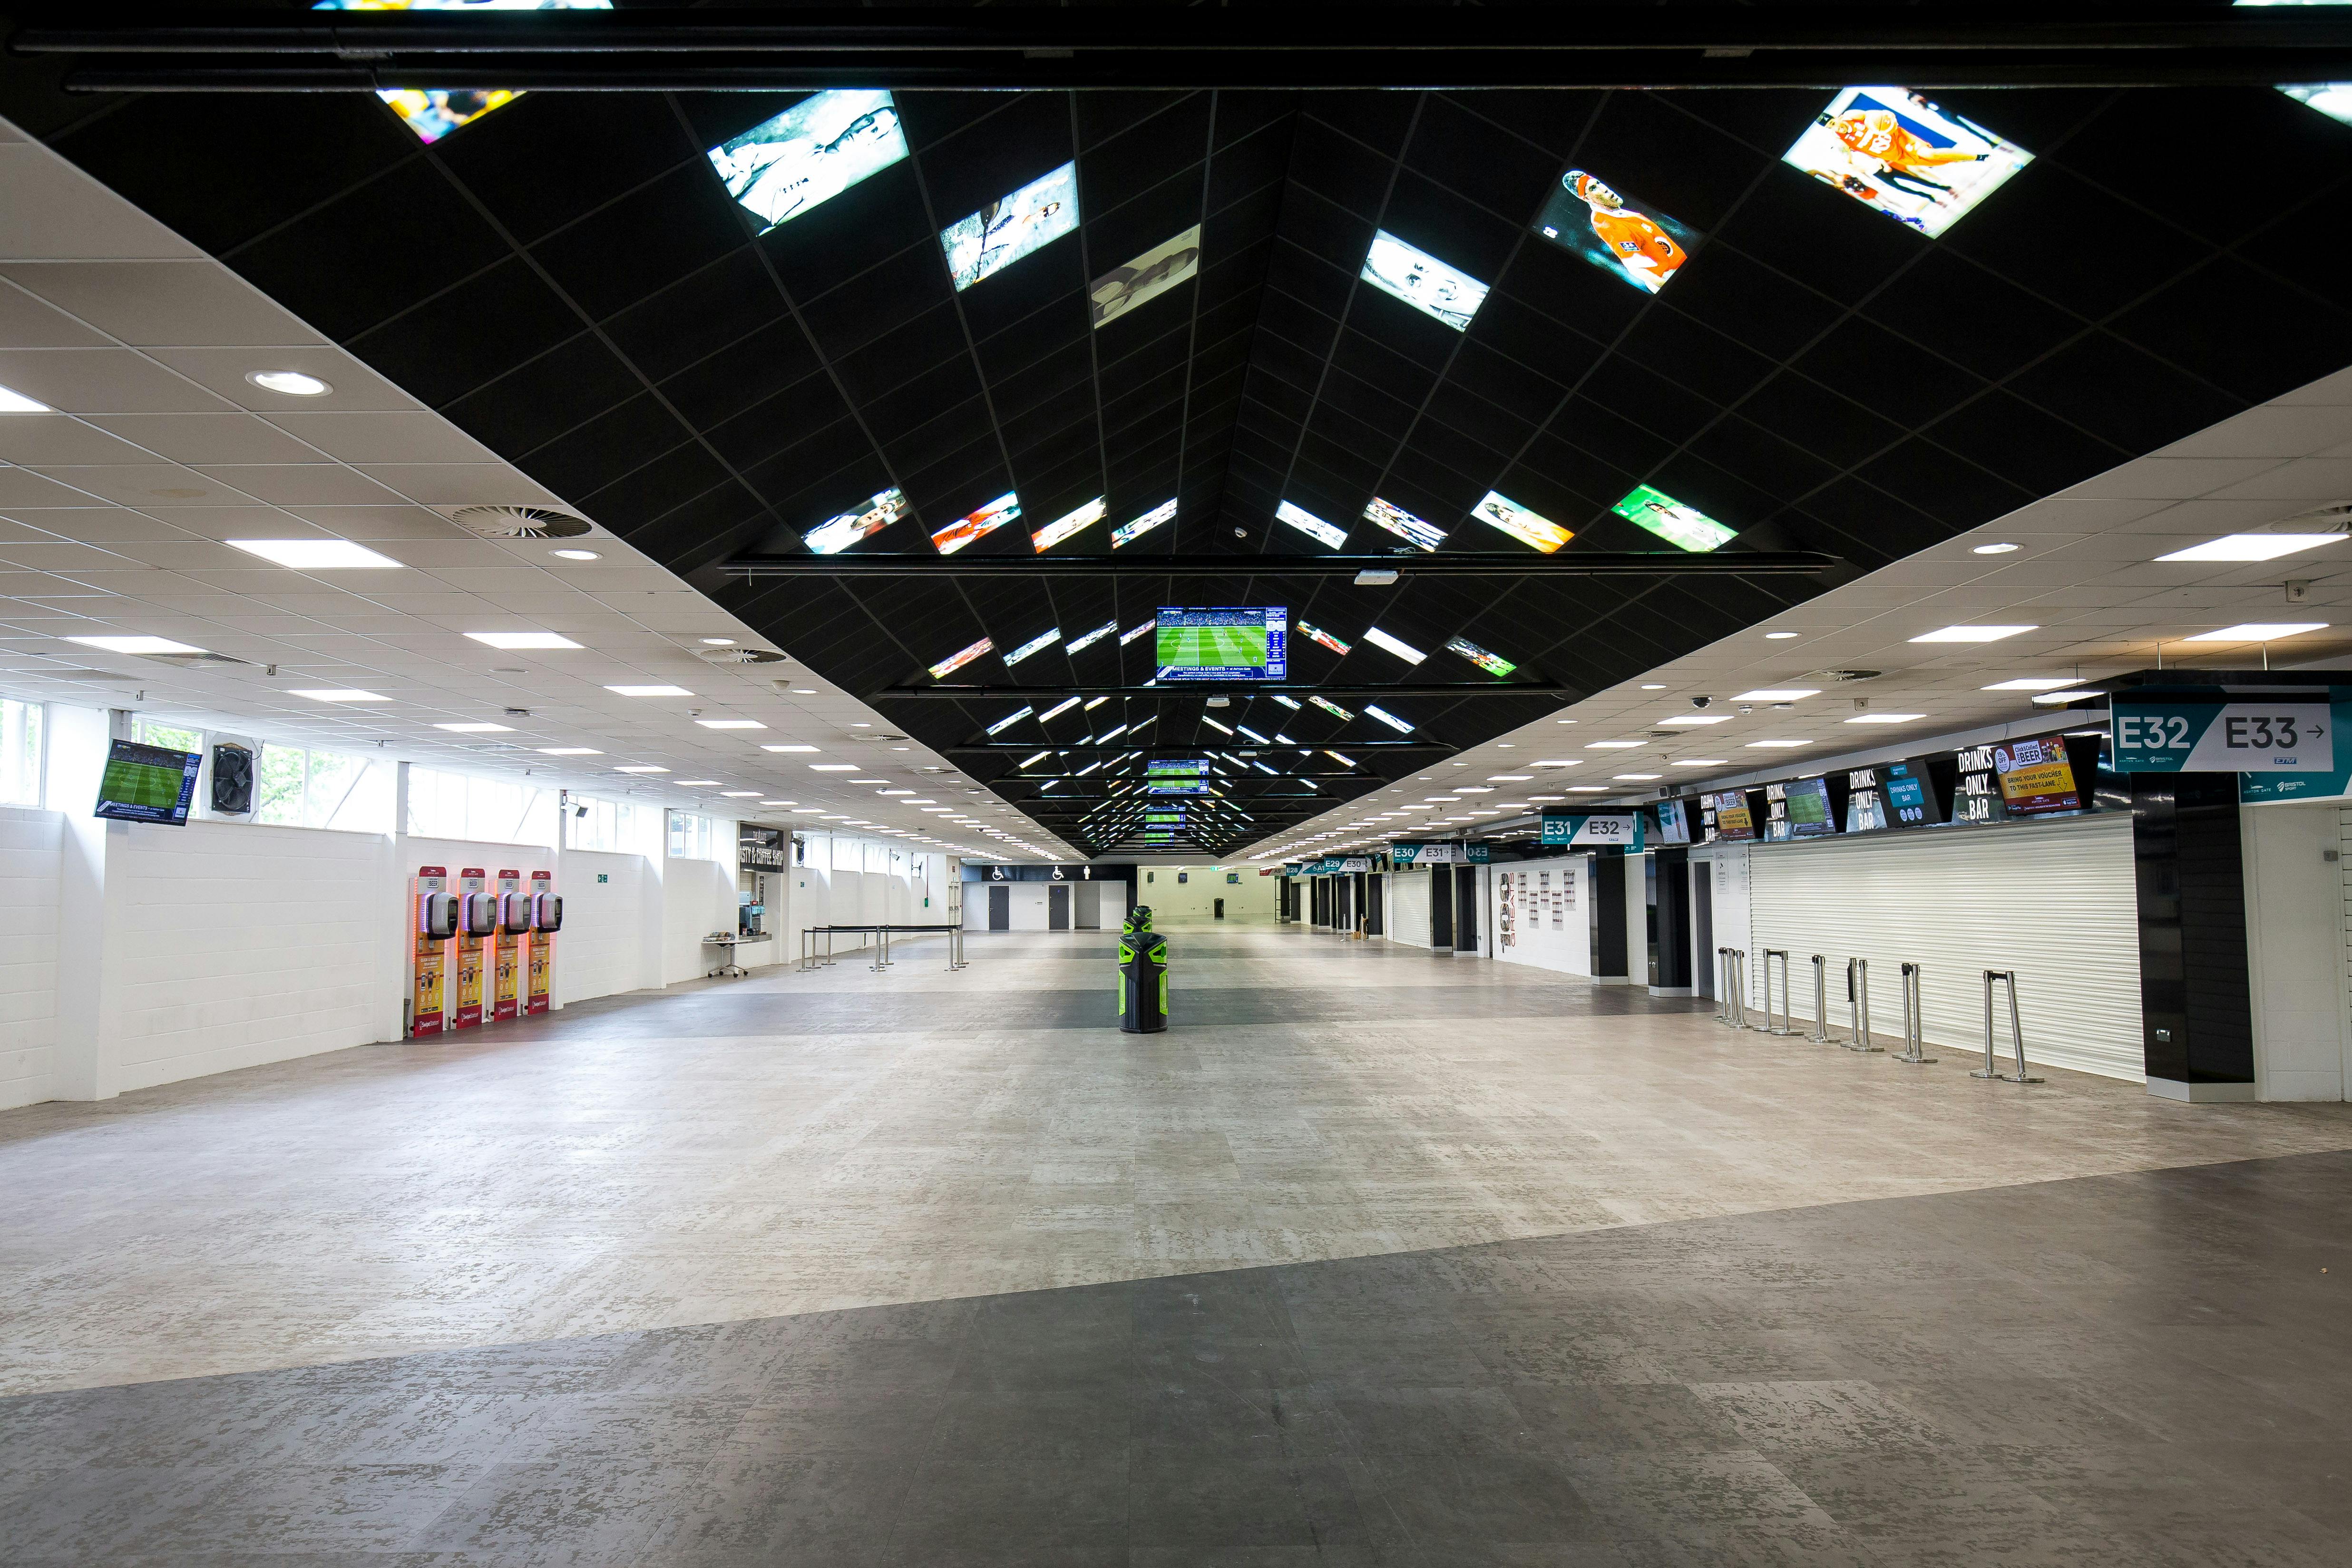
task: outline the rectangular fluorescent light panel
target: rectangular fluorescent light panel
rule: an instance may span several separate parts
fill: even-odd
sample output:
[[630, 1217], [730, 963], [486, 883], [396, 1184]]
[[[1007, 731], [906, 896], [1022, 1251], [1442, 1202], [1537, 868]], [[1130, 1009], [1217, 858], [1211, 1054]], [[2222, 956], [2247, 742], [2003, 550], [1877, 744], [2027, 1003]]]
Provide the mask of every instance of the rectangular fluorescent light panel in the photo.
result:
[[614, 771], [626, 774], [665, 774], [670, 771], [667, 768], [650, 765], [616, 767]]
[[85, 635], [67, 637], [65, 641], [120, 654], [201, 654], [205, 650], [170, 639], [149, 635]]
[[1335, 549], [1342, 548], [1347, 542], [1347, 531], [1284, 499], [1277, 505], [1276, 520], [1296, 528], [1326, 546]]
[[383, 702], [391, 700], [388, 696], [362, 689], [341, 688], [292, 690], [286, 694], [321, 702], [337, 703]]
[[699, 719], [696, 721], [699, 727], [720, 730], [764, 729], [768, 727], [761, 721], [746, 718], [721, 718], [718, 719]]
[[447, 732], [464, 734], [496, 733], [510, 733], [512, 727], [488, 722], [460, 722], [457, 723], [437, 723], [432, 727]]
[[1879, 713], [1860, 715], [1845, 719], [1845, 723], [1854, 725], [1890, 725], [1912, 722], [1925, 717], [1925, 714], [1914, 713]]
[[2033, 624], [2019, 625], [1959, 625], [1950, 626], [1907, 639], [1910, 643], [1984, 643], [2000, 640], [2037, 629]]
[[884, 89], [853, 89], [819, 92], [708, 152], [708, 156], [730, 196], [763, 222], [762, 233], [805, 213], [877, 172], [908, 157], [908, 149], [891, 95]]
[[676, 696], [689, 696], [696, 695], [686, 689], [673, 685], [607, 685], [604, 689], [621, 695], [634, 697]]
[[949, 226], [940, 235], [955, 291], [961, 292], [1076, 229], [1080, 219], [1076, 162], [1066, 163]]
[[0, 386], [0, 413], [43, 413], [54, 412], [47, 406], [7, 387]]
[[2258, 562], [2340, 541], [2347, 536], [2341, 534], [2234, 534], [2154, 558], [2157, 562]]
[[810, 764], [811, 770], [837, 772], [845, 771], [855, 771], [857, 765], [850, 764]]
[[1370, 716], [1402, 733], [1412, 733], [1415, 727], [1408, 722], [1391, 714], [1375, 705], [1368, 705], [1365, 712]]
[[1729, 700], [1736, 702], [1791, 702], [1820, 695], [1817, 688], [1761, 688], [1739, 694]]
[[226, 539], [223, 543], [287, 568], [299, 570], [399, 569], [403, 563], [359, 544], [344, 539], [309, 538], [301, 539]]
[[1660, 721], [1663, 727], [1704, 727], [1727, 722], [1731, 716], [1698, 715], [1674, 716]]
[[1641, 740], [1607, 740], [1589, 743], [1587, 749], [1628, 749], [1645, 746], [1648, 742]]
[[1457, 331], [1465, 330], [1488, 292], [1488, 286], [1383, 229], [1375, 233], [1360, 276], [1362, 280]]
[[2238, 643], [2254, 643], [2273, 641], [2327, 629], [2329, 623], [2267, 623], [2255, 622], [2241, 624], [2193, 635], [2183, 640], [2189, 642]]
[[508, 651], [576, 649], [583, 646], [568, 637], [546, 632], [468, 632], [465, 636], [492, 648]]
[[1034, 711], [1033, 706], [1025, 706], [1005, 716], [988, 727], [987, 733], [992, 736], [999, 733], [1023, 718], [1031, 716]]
[[795, 753], [803, 754], [818, 752], [821, 748], [814, 745], [800, 743], [763, 744], [761, 748], [765, 751], [775, 753]]
[[1363, 635], [1365, 640], [1411, 664], [1417, 665], [1427, 658], [1424, 653], [1376, 627], [1367, 628]]
[[2051, 690], [2074, 684], [2071, 680], [2064, 678], [2035, 677], [2020, 677], [1979, 688], [1988, 691], [2015, 691], [2036, 692]]
[[562, 757], [603, 755], [600, 750], [593, 748], [572, 747], [545, 747], [536, 748], [540, 754]]

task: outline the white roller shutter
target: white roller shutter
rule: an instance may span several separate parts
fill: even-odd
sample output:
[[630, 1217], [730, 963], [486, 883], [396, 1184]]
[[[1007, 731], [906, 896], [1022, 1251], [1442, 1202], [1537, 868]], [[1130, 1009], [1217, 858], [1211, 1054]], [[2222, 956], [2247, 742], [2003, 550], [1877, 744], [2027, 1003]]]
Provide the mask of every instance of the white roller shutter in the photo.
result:
[[[1761, 949], [1788, 950], [1794, 1011], [1809, 1021], [1812, 1012], [1811, 955], [1829, 957], [1830, 1019], [1842, 1028], [1847, 1016], [1843, 976], [1848, 956], [1869, 959], [1874, 1033], [1900, 1035], [1901, 963], [1924, 965], [1923, 1015], [1925, 1039], [1944, 1057], [1983, 1049], [1982, 970], [2014, 969], [2030, 1060], [2132, 1081], [2145, 1081], [2131, 821], [2117, 813], [2011, 828], [1941, 830], [1753, 847], [1748, 858], [1750, 882], [1749, 989], [1760, 999]], [[2005, 1000], [1998, 1013], [2006, 1052]]]
[[1388, 941], [1426, 948], [1430, 946], [1430, 900], [1431, 873], [1416, 869], [1391, 872], [1386, 880], [1391, 891], [1391, 905], [1386, 933]]

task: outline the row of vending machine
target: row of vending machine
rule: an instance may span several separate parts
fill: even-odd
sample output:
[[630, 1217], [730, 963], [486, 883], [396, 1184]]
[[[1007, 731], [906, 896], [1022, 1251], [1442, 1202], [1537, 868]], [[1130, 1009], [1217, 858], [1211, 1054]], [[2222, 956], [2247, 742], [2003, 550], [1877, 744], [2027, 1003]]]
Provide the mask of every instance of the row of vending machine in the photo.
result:
[[554, 893], [550, 871], [500, 870], [494, 889], [485, 868], [461, 868], [453, 885], [446, 867], [427, 865], [413, 880], [414, 928], [408, 1035], [426, 1036], [548, 1011], [555, 939], [562, 923], [562, 898]]

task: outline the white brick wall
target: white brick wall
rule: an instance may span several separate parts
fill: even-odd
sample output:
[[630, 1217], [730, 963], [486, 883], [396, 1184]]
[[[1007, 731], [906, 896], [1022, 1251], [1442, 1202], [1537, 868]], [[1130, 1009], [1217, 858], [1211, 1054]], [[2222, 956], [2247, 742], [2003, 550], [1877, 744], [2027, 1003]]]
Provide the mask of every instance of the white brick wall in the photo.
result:
[[107, 955], [109, 982], [119, 989], [121, 1029], [110, 1082], [123, 1092], [385, 1039], [381, 996], [387, 946], [399, 939], [372, 892], [396, 874], [388, 836], [200, 822], [179, 828], [136, 826], [109, 842], [107, 876], [121, 879], [127, 898], [120, 950]]
[[0, 808], [0, 1107], [22, 1105], [47, 1097], [56, 1036], [58, 881], [62, 818], [58, 813], [25, 808]]

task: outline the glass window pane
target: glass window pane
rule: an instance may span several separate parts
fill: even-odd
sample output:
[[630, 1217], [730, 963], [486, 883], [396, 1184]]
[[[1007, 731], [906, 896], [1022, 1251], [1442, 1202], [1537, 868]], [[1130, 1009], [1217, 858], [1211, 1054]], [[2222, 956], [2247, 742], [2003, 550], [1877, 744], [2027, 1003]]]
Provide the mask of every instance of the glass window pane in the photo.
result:
[[257, 774], [255, 821], [270, 825], [299, 826], [303, 824], [307, 754], [302, 748], [264, 744]]

